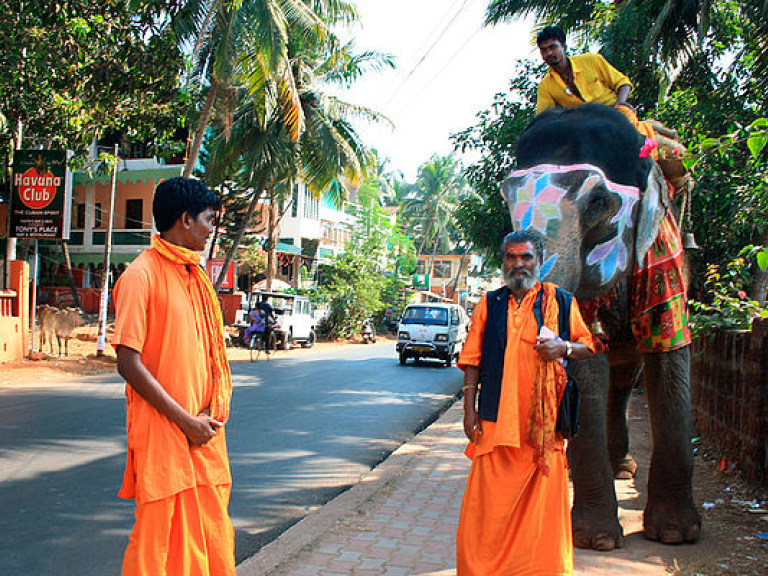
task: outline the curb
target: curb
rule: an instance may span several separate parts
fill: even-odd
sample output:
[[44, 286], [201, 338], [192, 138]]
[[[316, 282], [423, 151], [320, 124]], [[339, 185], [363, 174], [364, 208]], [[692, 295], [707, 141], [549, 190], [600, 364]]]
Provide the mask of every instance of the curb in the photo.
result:
[[436, 428], [453, 424], [462, 418], [462, 400], [455, 401], [441, 416], [425, 429], [403, 444], [381, 463], [367, 474], [355, 485], [301, 520], [249, 558], [237, 565], [237, 575], [242, 576], [264, 576], [315, 542], [349, 513], [362, 509], [377, 493], [394, 483], [406, 470], [411, 462], [425, 452], [441, 435], [435, 432]]

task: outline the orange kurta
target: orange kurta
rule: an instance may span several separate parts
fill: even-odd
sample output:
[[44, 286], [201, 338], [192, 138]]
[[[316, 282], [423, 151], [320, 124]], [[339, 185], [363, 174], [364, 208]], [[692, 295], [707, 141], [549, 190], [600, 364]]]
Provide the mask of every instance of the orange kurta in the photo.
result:
[[[125, 560], [141, 554], [158, 554], [157, 562], [167, 561], [161, 538], [140, 529], [146, 525], [153, 525], [158, 533], [157, 522], [167, 522], [168, 538], [182, 538], [188, 549], [225, 548], [223, 556], [231, 556], [231, 570], [210, 573], [234, 574], [233, 533], [226, 509], [231, 481], [224, 427], [220, 428], [216, 436], [204, 446], [193, 446], [178, 427], [144, 400], [130, 385], [126, 385], [128, 453], [123, 483], [119, 495], [124, 498], [136, 498], [137, 520]], [[174, 263], [158, 254], [155, 249], [148, 249], [129, 266], [115, 286], [116, 317], [113, 346], [125, 346], [140, 352], [142, 362], [169, 394], [190, 414], [198, 414], [210, 405], [213, 388], [209, 343], [202, 316], [203, 306], [193, 285], [192, 275], [185, 265]], [[195, 573], [208, 574], [207, 568], [203, 571], [168, 572], [156, 566], [156, 572], [147, 572], [137, 566], [150, 565], [154, 561], [140, 558], [127, 573], [152, 574]], [[193, 525], [207, 524], [228, 527], [218, 534], [202, 533], [203, 541], [198, 541]], [[156, 546], [145, 546], [140, 542], [143, 535], [158, 541]], [[194, 500], [197, 512], [191, 512], [183, 504]], [[197, 493], [197, 487], [214, 488]], [[148, 521], [142, 515], [149, 515], [153, 521]]]
[[[525, 442], [532, 387], [535, 378], [537, 354], [534, 349], [539, 328], [533, 313], [533, 306], [540, 283], [518, 304], [510, 295], [507, 319], [507, 343], [504, 355], [504, 369], [497, 422], [482, 421], [483, 434], [467, 449], [473, 460], [462, 506], [457, 542], [457, 568], [459, 576], [556, 575], [572, 574], [572, 540], [569, 514], [567, 465], [562, 438], [558, 437], [548, 477], [534, 463], [534, 450]], [[480, 366], [487, 313], [487, 301], [484, 295], [473, 313], [472, 326], [458, 362], [459, 367]], [[591, 335], [580, 314], [578, 305], [574, 299], [570, 317], [571, 340], [592, 347]]]

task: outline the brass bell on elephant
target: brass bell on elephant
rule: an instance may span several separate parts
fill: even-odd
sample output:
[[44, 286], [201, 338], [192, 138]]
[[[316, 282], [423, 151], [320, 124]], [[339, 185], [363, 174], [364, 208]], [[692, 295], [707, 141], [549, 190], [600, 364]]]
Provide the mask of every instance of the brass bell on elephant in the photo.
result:
[[686, 250], [696, 250], [701, 249], [696, 242], [695, 238], [694, 233], [689, 231], [683, 234], [683, 248]]

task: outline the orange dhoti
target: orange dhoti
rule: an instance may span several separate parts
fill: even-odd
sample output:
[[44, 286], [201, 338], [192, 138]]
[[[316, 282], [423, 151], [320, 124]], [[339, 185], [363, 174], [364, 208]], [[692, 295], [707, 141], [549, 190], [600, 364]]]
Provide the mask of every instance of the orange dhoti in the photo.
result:
[[[553, 455], [548, 478], [533, 461], [533, 451], [527, 447], [517, 448], [498, 446], [491, 452], [474, 458], [463, 500], [457, 539], [457, 576], [560, 576], [573, 574], [572, 537], [569, 510], [568, 479], [566, 457], [561, 447]], [[492, 432], [493, 422], [483, 422], [484, 435]]]
[[136, 505], [136, 520], [123, 561], [122, 575], [161, 576], [222, 576], [235, 574], [234, 555], [234, 532], [227, 510], [231, 487], [227, 485], [215, 486], [200, 485], [163, 499]]

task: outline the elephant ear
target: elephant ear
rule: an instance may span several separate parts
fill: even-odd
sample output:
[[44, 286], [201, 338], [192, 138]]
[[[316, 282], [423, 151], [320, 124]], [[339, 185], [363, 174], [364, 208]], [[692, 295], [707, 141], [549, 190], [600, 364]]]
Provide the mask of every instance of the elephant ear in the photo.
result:
[[667, 197], [667, 185], [660, 167], [655, 162], [649, 173], [639, 210], [639, 214], [635, 244], [635, 252], [638, 265], [642, 266], [645, 256], [657, 237], [661, 223], [666, 214], [668, 208]]

